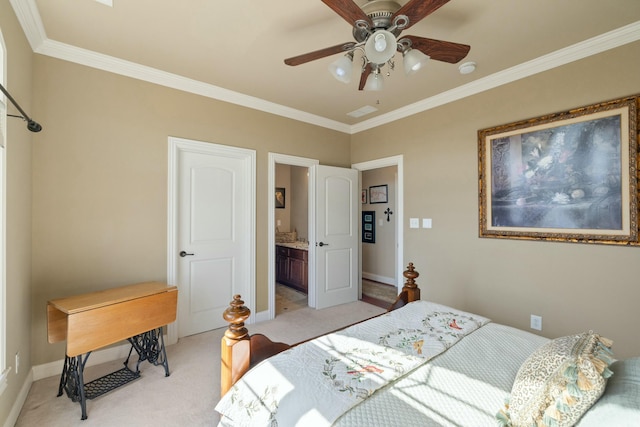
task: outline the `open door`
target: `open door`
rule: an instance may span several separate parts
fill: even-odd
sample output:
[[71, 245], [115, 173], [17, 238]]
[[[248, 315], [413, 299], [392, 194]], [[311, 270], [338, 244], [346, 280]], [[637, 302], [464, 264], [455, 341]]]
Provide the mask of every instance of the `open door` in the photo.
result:
[[359, 258], [358, 251], [359, 223], [358, 219], [359, 185], [358, 170], [317, 165], [310, 168], [315, 176], [315, 206], [312, 211], [314, 214], [315, 232], [310, 242], [311, 256], [314, 264], [310, 269], [310, 273], [316, 272], [310, 279], [315, 280], [315, 307], [319, 309], [356, 301], [358, 297], [358, 266]]

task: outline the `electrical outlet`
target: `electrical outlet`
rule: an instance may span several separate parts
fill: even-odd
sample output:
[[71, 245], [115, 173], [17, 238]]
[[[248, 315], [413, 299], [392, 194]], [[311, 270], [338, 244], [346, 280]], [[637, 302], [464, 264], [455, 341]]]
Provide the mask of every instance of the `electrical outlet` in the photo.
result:
[[16, 376], [19, 372], [20, 358], [20, 353], [18, 352], [16, 352], [15, 357], [15, 370]]
[[532, 314], [531, 317], [530, 321], [530, 325], [531, 329], [537, 330], [540, 331], [542, 330], [542, 317], [537, 315]]

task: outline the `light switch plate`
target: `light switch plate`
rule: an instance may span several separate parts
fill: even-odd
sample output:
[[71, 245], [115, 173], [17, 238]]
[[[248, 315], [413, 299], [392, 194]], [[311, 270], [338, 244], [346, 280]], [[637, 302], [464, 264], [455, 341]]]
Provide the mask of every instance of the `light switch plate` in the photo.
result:
[[530, 321], [530, 325], [531, 329], [537, 330], [540, 331], [542, 330], [542, 317], [538, 315], [533, 315], [532, 313]]
[[432, 228], [432, 219], [430, 218], [423, 218], [423, 222], [422, 227], [425, 228]]
[[410, 225], [409, 223], [410, 228], [419, 228], [419, 218], [410, 218]]

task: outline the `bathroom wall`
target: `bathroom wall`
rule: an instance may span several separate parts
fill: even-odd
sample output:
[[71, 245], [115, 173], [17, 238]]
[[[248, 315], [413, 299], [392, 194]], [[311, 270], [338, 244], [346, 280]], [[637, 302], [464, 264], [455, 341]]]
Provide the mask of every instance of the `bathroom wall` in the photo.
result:
[[276, 188], [280, 187], [285, 189], [285, 208], [276, 208], [275, 213], [276, 229], [281, 232], [285, 232], [292, 231], [290, 217], [291, 219], [291, 210], [290, 195], [289, 195], [291, 187], [291, 165], [276, 164], [276, 173], [275, 178]]
[[297, 230], [298, 239], [308, 240], [308, 179], [308, 168], [296, 166], [291, 166], [291, 170], [290, 174], [291, 180], [290, 186], [291, 190], [289, 194], [288, 198], [291, 203], [290, 221], [292, 229]]

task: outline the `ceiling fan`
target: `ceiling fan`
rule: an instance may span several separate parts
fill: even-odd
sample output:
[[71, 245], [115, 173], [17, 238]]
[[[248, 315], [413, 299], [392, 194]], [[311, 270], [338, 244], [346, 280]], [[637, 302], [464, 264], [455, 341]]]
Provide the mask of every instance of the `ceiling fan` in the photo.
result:
[[450, 0], [410, 0], [403, 6], [393, 0], [369, 0], [361, 7], [352, 0], [321, 0], [351, 25], [355, 42], [348, 42], [289, 58], [284, 60], [285, 64], [295, 66], [342, 52], [346, 54], [330, 65], [329, 70], [334, 77], [345, 84], [351, 80], [351, 67], [356, 49], [361, 51], [363, 62], [359, 86], [359, 90], [381, 90], [383, 81], [381, 70], [386, 63], [392, 71], [394, 67], [392, 59], [396, 51], [402, 53], [405, 72], [408, 76], [421, 68], [430, 59], [456, 64], [468, 54], [471, 46], [462, 44], [409, 35], [400, 36], [401, 32], [415, 24], [448, 2]]

